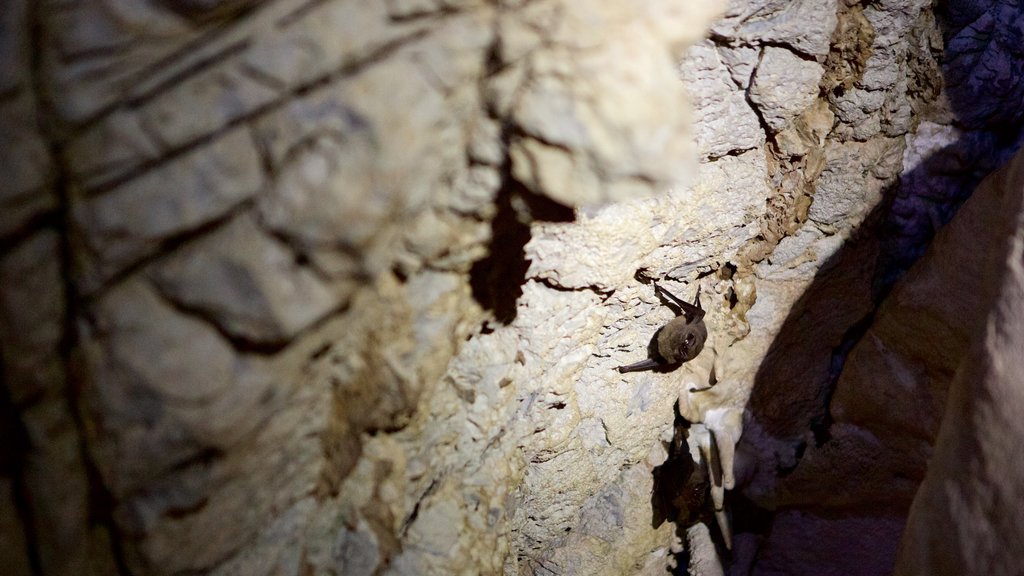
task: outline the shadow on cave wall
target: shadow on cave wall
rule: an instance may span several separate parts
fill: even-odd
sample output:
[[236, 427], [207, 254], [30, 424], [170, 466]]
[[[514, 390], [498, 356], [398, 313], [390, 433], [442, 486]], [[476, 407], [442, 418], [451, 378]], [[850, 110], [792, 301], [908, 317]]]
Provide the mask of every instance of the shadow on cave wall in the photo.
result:
[[[797, 466], [809, 440], [821, 446], [830, 441], [830, 400], [848, 354], [872, 323], [874, 311], [903, 273], [925, 252], [938, 228], [948, 222], [985, 176], [1005, 162], [1020, 145], [1024, 112], [1024, 9], [1008, 2], [973, 3], [968, 0], [955, 0], [937, 5], [936, 13], [946, 46], [941, 63], [945, 92], [951, 106], [960, 137], [905, 173], [846, 242], [820, 269], [809, 288], [795, 303], [759, 369], [747, 408], [750, 416], [772, 437], [792, 446], [792, 466], [781, 466], [775, 472], [781, 479]], [[736, 493], [729, 497], [744, 501], [734, 506], [734, 530], [757, 532], [764, 537], [769, 525], [763, 517], [772, 513], [756, 509]], [[897, 543], [889, 542], [879, 548], [879, 555], [892, 554], [862, 567], [860, 574], [876, 574], [882, 565], [891, 570]], [[826, 355], [821, 354], [821, 340], [839, 343]], [[853, 294], [850, 285], [863, 284], [867, 293]], [[905, 517], [906, 509], [888, 511]], [[858, 510], [843, 510], [843, 514], [857, 515]], [[752, 574], [759, 573], [755, 558]]]
[[[470, 285], [473, 298], [486, 310], [492, 311], [495, 321], [506, 326], [515, 319], [518, 299], [522, 294], [530, 261], [526, 257], [525, 247], [532, 237], [530, 225], [532, 221], [561, 222], [571, 222], [575, 220], [574, 210], [551, 199], [531, 191], [512, 175], [510, 158], [506, 158], [501, 168], [501, 182], [495, 202], [497, 211], [491, 221], [491, 233], [486, 255], [474, 262], [470, 270]], [[503, 136], [503, 148], [509, 149], [508, 128]], [[484, 332], [491, 329], [485, 325]]]
[[[943, 91], [948, 99], [958, 137], [903, 174], [838, 251], [819, 270], [811, 284], [793, 306], [758, 371], [747, 408], [748, 414], [766, 434], [792, 451], [773, 472], [780, 480], [797, 468], [809, 441], [820, 447], [831, 441], [830, 403], [848, 354], [873, 322], [874, 312], [903, 274], [924, 254], [938, 229], [949, 221], [983, 178], [1008, 160], [1021, 144], [1024, 123], [1024, 9], [1008, 0], [982, 3], [953, 0], [934, 7], [945, 45], [941, 60]], [[654, 472], [655, 489], [651, 499], [654, 526], [673, 517], [684, 540], [686, 527], [701, 518], [697, 511], [704, 505], [696, 496], [707, 483], [680, 463], [689, 457], [671, 458]], [[775, 512], [759, 508], [736, 490], [729, 495], [735, 533], [767, 537]], [[884, 537], [886, 541], [868, 542], [873, 558], [854, 562], [858, 575], [890, 574], [897, 546], [890, 527], [867, 539]], [[746, 557], [730, 556], [719, 546], [731, 574], [758, 574], [758, 551], [747, 549]], [[808, 523], [802, 536], [813, 541], [838, 561], [844, 554], [842, 538], [830, 543]], [[905, 518], [910, 501], [884, 511], [896, 518]], [[840, 513], [854, 516], [879, 512], [846, 508]], [[676, 435], [685, 434], [686, 423], [677, 416]], [[686, 558], [680, 558], [680, 570], [685, 571]], [[850, 559], [839, 562], [849, 568]]]

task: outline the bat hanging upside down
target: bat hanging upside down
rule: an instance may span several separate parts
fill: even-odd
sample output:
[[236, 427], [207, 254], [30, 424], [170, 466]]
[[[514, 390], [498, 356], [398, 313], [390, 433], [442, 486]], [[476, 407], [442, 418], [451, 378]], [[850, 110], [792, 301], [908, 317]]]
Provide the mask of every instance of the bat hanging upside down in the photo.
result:
[[688, 303], [672, 294], [654, 282], [655, 291], [681, 310], [681, 314], [661, 328], [656, 335], [656, 350], [652, 350], [652, 357], [626, 366], [620, 366], [616, 369], [621, 373], [640, 371], [682, 364], [695, 358], [703, 349], [707, 336], [707, 329], [703, 319], [705, 312], [699, 304], [700, 289], [699, 284], [693, 304]]

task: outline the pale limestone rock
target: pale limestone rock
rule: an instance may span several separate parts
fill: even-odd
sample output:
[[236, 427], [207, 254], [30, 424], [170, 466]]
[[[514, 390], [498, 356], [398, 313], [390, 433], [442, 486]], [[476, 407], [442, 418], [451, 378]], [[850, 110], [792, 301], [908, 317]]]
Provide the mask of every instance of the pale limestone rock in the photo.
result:
[[838, 3], [834, 0], [800, 0], [796, 2], [785, 2], [777, 0], [756, 0], [751, 2], [731, 1], [725, 16], [711, 27], [714, 32], [733, 41], [748, 43], [782, 44], [791, 46], [798, 51], [821, 60], [829, 52], [829, 41], [837, 22], [836, 13]]
[[[245, 383], [240, 374], [243, 370], [227, 342], [211, 327], [200, 320], [178, 314], [160, 300], [153, 289], [140, 280], [134, 280], [105, 295], [97, 304], [94, 325], [82, 325], [82, 335], [87, 349], [87, 362], [99, 385], [95, 393], [90, 396], [89, 409], [95, 414], [103, 414], [109, 430], [117, 433], [114, 437], [97, 442], [95, 449], [100, 470], [116, 493], [123, 493], [187, 458], [201, 440], [195, 432], [187, 432], [188, 427], [176, 407], [188, 412], [206, 413], [221, 408], [222, 399], [234, 396], [233, 391]], [[228, 413], [203, 424], [213, 430], [232, 420]], [[134, 455], [142, 451], [153, 452], [152, 457], [142, 461]], [[232, 410], [242, 411], [245, 406], [239, 405]], [[259, 401], [254, 397], [245, 404]]]
[[[738, 156], [726, 156], [719, 161], [702, 165], [697, 179], [693, 185], [674, 191], [657, 200], [639, 200], [603, 208], [591, 217], [580, 215], [577, 222], [570, 224], [544, 224], [539, 226], [527, 248], [531, 263], [527, 274], [569, 288], [592, 287], [602, 292], [630, 282], [638, 268], [659, 268], [672, 275], [681, 277], [691, 273], [715, 257], [728, 259], [753, 233], [750, 226], [764, 212], [764, 200], [770, 193], [765, 177], [764, 154], [759, 150], [752, 150]], [[688, 252], [681, 252], [670, 247], [681, 244], [691, 244]]]
[[182, 308], [209, 319], [227, 334], [244, 342], [266, 345], [279, 345], [293, 339], [299, 333], [325, 317], [340, 305], [347, 294], [339, 293], [309, 270], [295, 263], [296, 254], [285, 245], [263, 233], [249, 217], [243, 216], [226, 225], [215, 233], [187, 247], [155, 266], [153, 277], [162, 293]]
[[[99, 196], [82, 198], [74, 204], [73, 213], [74, 224], [87, 249], [82, 259], [83, 271], [81, 280], [86, 290], [93, 290], [126, 267], [156, 252], [162, 243], [223, 217], [257, 192], [264, 182], [257, 150], [247, 129], [234, 129], [214, 141], [210, 146], [173, 159], [169, 163], [125, 183]], [[168, 189], [176, 190], [174, 194], [167, 194]]]
[[148, 131], [135, 111], [119, 110], [112, 113], [109, 120], [73, 139], [67, 144], [69, 169], [76, 179], [80, 179], [85, 188], [99, 187], [131, 171], [141, 163], [157, 161], [161, 156], [163, 148], [154, 136]]
[[721, 576], [725, 574], [716, 550], [714, 542], [707, 527], [703, 523], [698, 523], [688, 529], [686, 533], [688, 546], [691, 551], [690, 561], [687, 568], [689, 576]]
[[778, 281], [802, 280], [810, 277], [828, 261], [842, 245], [843, 239], [836, 235], [826, 235], [815, 226], [810, 224], [804, 226], [793, 235], [782, 239], [771, 255], [755, 267], [756, 277]]
[[[732, 152], [749, 150], [764, 145], [765, 136], [757, 116], [748, 103], [743, 90], [737, 90], [737, 84], [745, 90], [746, 84], [737, 81], [737, 75], [748, 84], [757, 59], [757, 53], [754, 49], [740, 50], [717, 49], [710, 41], [704, 41], [690, 48], [681, 64], [681, 76], [694, 110], [694, 122], [699, 155], [704, 158], [716, 158]], [[739, 60], [736, 64], [729, 56]]]
[[763, 49], [760, 61], [752, 78], [749, 90], [750, 101], [755, 105], [761, 117], [771, 130], [777, 132], [785, 129], [791, 120], [814, 102], [818, 94], [818, 85], [823, 73], [823, 68], [818, 63], [801, 58], [788, 49], [769, 46]]
[[903, 157], [904, 170], [910, 171], [919, 168], [930, 158], [941, 152], [945, 148], [953, 144], [963, 136], [963, 131], [954, 126], [934, 123], [935, 122], [921, 122], [913, 133], [908, 133], [906, 137], [907, 144]]
[[[516, 128], [509, 141], [512, 174], [532, 191], [569, 206], [597, 206], [610, 201], [650, 195], [653, 189], [678, 183], [692, 167], [684, 159], [692, 157], [692, 147], [686, 138], [688, 122], [681, 85], [670, 80], [669, 53], [658, 43], [689, 37], [685, 23], [674, 29], [666, 24], [680, 19], [681, 9], [667, 9], [668, 2], [649, 2], [640, 10], [594, 1], [565, 4], [543, 2], [500, 16], [498, 33], [502, 43], [501, 58], [520, 73], [506, 72], [507, 82], [492, 85], [491, 100], [500, 102], [499, 109], [509, 109]], [[693, 6], [694, 16], [707, 17], [715, 8], [710, 4]]]
[[829, 143], [825, 149], [825, 164], [808, 215], [816, 224], [826, 227], [832, 227], [850, 218], [861, 219], [881, 201], [883, 189], [894, 181], [901, 167], [901, 157], [895, 153], [900, 150], [901, 142], [882, 138], [866, 142]]
[[760, 52], [756, 47], [742, 46], [717, 46], [718, 54], [736, 85], [745, 90], [749, 88], [751, 79], [760, 58]]
[[[921, 71], [936, 27], [921, 3], [889, 0], [860, 9], [825, 0], [737, 3], [682, 66], [688, 87], [675, 78], [681, 43], [699, 40], [718, 3], [393, 0], [381, 2], [277, 0], [250, 6], [245, 2], [83, 2], [44, 17], [39, 85], [53, 94], [58, 127], [68, 130], [60, 163], [74, 225], [68, 246], [82, 277], [66, 278], [55, 257], [38, 266], [85, 297], [71, 310], [80, 328], [83, 373], [80, 402], [86, 447], [117, 507], [112, 516], [124, 565], [137, 574], [475, 573], [658, 574], [674, 563], [683, 526], [652, 522], [653, 471], [673, 458], [720, 458], [723, 468], [706, 497], [727, 531], [728, 491], [748, 482], [756, 503], [814, 507], [863, 506], [863, 468], [906, 473], [885, 450], [906, 430], [918, 446], [934, 421], [879, 431], [860, 424], [889, 417], [882, 403], [836, 388], [833, 441], [817, 451], [807, 447], [808, 423], [827, 409], [829, 375], [851, 327], [872, 310], [872, 276], [879, 252], [867, 214], [901, 172], [900, 158], [931, 157], [927, 127], [904, 139], [926, 105]], [[699, 284], [713, 337], [701, 357], [674, 372], [618, 375], [612, 367], [643, 355], [654, 331], [672, 316], [640, 281], [655, 277], [689, 298]], [[836, 540], [852, 533], [859, 551], [898, 520], [841, 518], [821, 523], [794, 509], [775, 519], [780, 537], [811, 525]], [[20, 420], [58, 456], [76, 443], [39, 433], [62, 418], [51, 402], [18, 412]], [[723, 569], [713, 549], [719, 535], [699, 524], [689, 529], [693, 571]], [[933, 414], [930, 397], [912, 403], [910, 356], [888, 364], [902, 389], [892, 409]], [[761, 571], [795, 566], [807, 543], [776, 537]], [[834, 27], [861, 21], [873, 30], [854, 27], [854, 49], [828, 46]], [[500, 294], [514, 318], [489, 318], [483, 284]], [[33, 216], [50, 210], [53, 200], [11, 192]], [[673, 436], [674, 406], [705, 439]], [[905, 502], [916, 481], [890, 482], [887, 504]], [[36, 243], [32, 217], [16, 215], [11, 228]], [[6, 311], [29, 300], [3, 285]], [[687, 88], [701, 127], [689, 129]], [[734, 540], [752, 558], [750, 533]], [[834, 90], [836, 75], [850, 82], [845, 96]], [[516, 273], [485, 273], [498, 260]], [[749, 102], [755, 102], [771, 134], [764, 133]], [[779, 72], [801, 71], [793, 86]], [[797, 470], [780, 486], [777, 470]], [[945, 190], [917, 182], [913, 190]]]

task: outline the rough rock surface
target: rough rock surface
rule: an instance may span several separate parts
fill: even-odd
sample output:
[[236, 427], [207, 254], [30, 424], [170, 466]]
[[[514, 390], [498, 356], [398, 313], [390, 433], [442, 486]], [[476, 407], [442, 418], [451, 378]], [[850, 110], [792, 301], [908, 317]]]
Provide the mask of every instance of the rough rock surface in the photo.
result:
[[[531, 222], [572, 218], [572, 208], [654, 196], [696, 172], [688, 108], [674, 65], [682, 47], [699, 39], [721, 6], [711, 1], [680, 7], [671, 2], [279, 1], [30, 3], [15, 0], [3, 12], [0, 77], [5, 132], [0, 265], [4, 404], [19, 443], [3, 454], [2, 528], [5, 569], [46, 574], [313, 573], [435, 573], [525, 571], [561, 549], [553, 538], [587, 509], [594, 520], [572, 537], [606, 544], [579, 571], [617, 573], [641, 564], [654, 573], [668, 564], [673, 528], [650, 529], [650, 509], [631, 504], [649, 498], [652, 479], [646, 463], [671, 420], [675, 388], [667, 384], [635, 394], [622, 382], [616, 405], [577, 406], [571, 384], [596, 350], [604, 294], [560, 291], [524, 276]], [[556, 519], [540, 519], [533, 493], [555, 494], [544, 485], [557, 466], [577, 481]], [[591, 460], [563, 457], [580, 413]], [[723, 219], [728, 227], [749, 217], [747, 204]], [[632, 539], [609, 552], [624, 528]], [[609, 440], [601, 416], [617, 424]], [[563, 338], [578, 323], [581, 341]]]
[[[1024, 542], [1024, 528], [1019, 512], [1024, 476], [1018, 464], [1024, 455], [1020, 412], [1024, 407], [1024, 359], [1020, 353], [1024, 346], [1024, 154], [1019, 153], [1007, 167], [985, 180], [944, 233], [950, 243], [969, 243], [987, 248], [978, 275], [969, 274], [977, 285], [973, 297], [987, 305], [983, 314], [972, 314], [970, 299], [955, 298], [964, 292], [956, 291], [947, 301], [973, 320], [966, 326], [950, 325], [967, 333], [965, 339], [949, 339], [957, 344], [958, 369], [946, 395], [946, 406], [928, 470], [910, 512], [895, 573], [900, 575], [947, 574], [1016, 574], [1021, 568], [1016, 552]], [[950, 281], [963, 276], [963, 270], [935, 271]]]
[[[1021, 104], [1013, 105], [1021, 59], [1011, 4], [947, 5], [938, 20], [925, 0], [628, 2], [548, 0], [285, 0], [10, 2], [0, 18], [0, 123], [11, 138], [0, 147], [0, 337], [3, 432], [18, 440], [0, 451], [0, 570], [13, 574], [664, 574], [687, 546], [691, 574], [885, 573], [936, 431], [955, 359], [965, 354], [974, 327], [906, 304], [932, 299], [934, 261], [963, 270], [964, 246], [943, 241], [877, 306], [979, 179], [1006, 158], [1019, 133]], [[622, 375], [613, 368], [645, 357], [654, 332], [674, 315], [653, 293], [652, 278], [689, 300], [699, 289], [711, 337], [699, 358], [675, 370]], [[947, 328], [948, 338], [911, 347], [906, 328]], [[977, 259], [956, 290], [980, 286], [994, 260]], [[733, 510], [732, 560], [717, 554], [729, 537], [723, 499]], [[967, 208], [957, 222], [986, 221], [986, 209]], [[1007, 90], [989, 97], [982, 82], [995, 74]], [[974, 57], [979, 42], [1006, 65]], [[982, 325], [984, 299], [970, 319]]]

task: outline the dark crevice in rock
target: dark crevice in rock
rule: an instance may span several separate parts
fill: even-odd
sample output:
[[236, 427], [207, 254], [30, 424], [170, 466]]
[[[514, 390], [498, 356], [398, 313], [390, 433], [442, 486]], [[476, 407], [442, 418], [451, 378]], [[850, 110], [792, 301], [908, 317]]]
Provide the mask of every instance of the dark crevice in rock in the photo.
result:
[[[101, 194], [123, 185], [208, 144], [239, 126], [246, 125], [258, 118], [268, 115], [317, 89], [322, 88], [342, 78], [353, 75], [366, 68], [387, 59], [402, 48], [424, 38], [429, 35], [429, 30], [418, 30], [386, 43], [360, 58], [348, 62], [336, 69], [299, 85], [287, 91], [282, 91], [278, 97], [260, 106], [255, 107], [247, 112], [220, 124], [217, 129], [182, 143], [173, 145], [164, 150], [155, 158], [144, 160], [127, 169], [108, 178], [84, 191], [86, 195], [93, 196]], [[136, 98], [126, 103], [119, 103], [104, 110], [87, 124], [80, 126], [75, 132], [81, 132], [125, 105], [134, 108], [143, 104], [145, 99]]]
[[399, 532], [400, 538], [405, 538], [411, 525], [415, 522], [418, 517], [421, 506], [423, 501], [435, 493], [440, 483], [440, 477], [435, 477], [419, 497], [408, 516], [403, 522]]
[[[109, 553], [120, 576], [129, 576], [129, 571], [118, 527], [113, 518], [114, 500], [109, 488], [104, 483], [87, 444], [89, 430], [80, 401], [79, 391], [83, 389], [77, 325], [81, 304], [80, 293], [74, 280], [75, 276], [72, 238], [69, 232], [72, 228], [72, 192], [71, 171], [65, 155], [56, 106], [45, 80], [43, 50], [46, 34], [43, 11], [46, 7], [38, 3], [29, 3], [29, 38], [32, 45], [29, 77], [37, 108], [38, 130], [48, 145], [53, 168], [52, 188], [57, 201], [56, 225], [59, 229], [59, 257], [63, 286], [64, 308], [59, 352], [64, 370], [64, 398], [70, 415], [75, 424], [80, 459], [88, 482], [89, 492], [87, 505], [90, 525], [103, 527], [110, 536], [110, 550], [96, 553]], [[90, 526], [81, 528], [87, 535], [93, 531]]]
[[348, 309], [349, 303], [345, 302], [326, 313], [319, 319], [311, 323], [292, 335], [273, 340], [256, 340], [228, 330], [218, 318], [207, 309], [199, 306], [194, 306], [180, 300], [170, 293], [164, 291], [160, 282], [154, 282], [155, 290], [161, 297], [162, 301], [182, 315], [199, 321], [213, 329], [240, 354], [250, 354], [258, 356], [272, 356], [280, 353], [303, 339], [307, 335], [318, 332], [321, 327]]
[[761, 47], [771, 47], [784, 49], [803, 61], [818, 63], [818, 56], [809, 52], [801, 50], [800, 48], [790, 43], [781, 41], [767, 40], [760, 40], [757, 44]]
[[159, 3], [167, 9], [197, 26], [240, 19], [259, 7], [263, 3], [258, 0], [159, 0]]
[[531, 191], [512, 177], [510, 163], [507, 158], [502, 171], [502, 183], [496, 199], [496, 213], [491, 222], [491, 239], [488, 248], [488, 255], [475, 262], [470, 269], [470, 285], [474, 299], [485, 309], [491, 311], [498, 322], [508, 325], [516, 318], [516, 302], [521, 295], [530, 261], [526, 258], [525, 247], [532, 236], [530, 225], [532, 221], [571, 222], [576, 218], [572, 209]]
[[614, 289], [603, 289], [593, 285], [576, 287], [572, 286], [565, 286], [550, 278], [546, 277], [531, 277], [527, 280], [533, 280], [553, 290], [563, 292], [592, 292], [604, 301], [614, 293]]
[[675, 406], [674, 437], [668, 448], [667, 460], [653, 470], [653, 487], [651, 495], [652, 515], [652, 527], [657, 528], [667, 521], [676, 523], [684, 534], [686, 528], [703, 519], [711, 520], [713, 516], [709, 496], [710, 481], [705, 467], [695, 464], [691, 457], [686, 439], [690, 424], [681, 415]]
[[747, 88], [744, 92], [744, 98], [749, 108], [753, 111], [757, 118], [762, 131], [765, 135], [767, 140], [765, 147], [768, 148], [768, 143], [772, 140], [774, 133], [757, 104], [751, 99], [751, 87], [754, 83], [754, 78], [758, 70], [761, 66], [764, 58], [764, 51], [762, 48], [758, 54], [757, 64], [753, 67]]
[[279, 78], [269, 73], [250, 62], [246, 61], [239, 64], [239, 72], [245, 77], [253, 81], [254, 84], [262, 85], [270, 91], [283, 91], [287, 89], [287, 83], [283, 81]]
[[832, 437], [830, 431], [833, 421], [832, 412], [828, 409], [831, 405], [832, 397], [836, 389], [846, 361], [851, 351], [861, 340], [874, 321], [875, 311], [881, 299], [876, 301], [876, 308], [848, 328], [842, 339], [841, 343], [834, 349], [831, 357], [828, 378], [824, 386], [824, 395], [823, 400], [826, 410], [811, 422], [810, 429], [819, 448]]
[[34, 576], [43, 576], [35, 531], [32, 510], [29, 502], [30, 496], [24, 484], [24, 472], [27, 458], [30, 451], [29, 438], [16, 408], [11, 401], [6, 383], [7, 381], [2, 360], [0, 358], [0, 438], [5, 439], [0, 444], [0, 476], [10, 478], [13, 485], [12, 498], [25, 538], [26, 548], [24, 552]]
[[[174, 252], [190, 242], [197, 240], [218, 229], [245, 213], [254, 205], [255, 200], [251, 198], [240, 202], [215, 218], [189, 229], [180, 231], [159, 241], [157, 247], [144, 256], [112, 273], [101, 274], [102, 280], [92, 286], [78, 287], [80, 300], [86, 305], [119, 284], [133, 277], [138, 273], [166, 255]], [[69, 235], [74, 237], [75, 223], [69, 219], [65, 228], [70, 231]], [[81, 250], [87, 249], [85, 243], [79, 240]], [[91, 257], [99, 259], [98, 255], [93, 252]]]
[[[43, 229], [57, 226], [61, 220], [61, 215], [59, 211], [55, 210], [50, 210], [35, 214], [26, 220], [18, 229], [14, 230], [8, 235], [0, 237], [0, 256], [4, 255], [16, 248], [18, 245], [27, 240]], [[38, 190], [35, 194], [46, 194], [47, 190]]]
[[445, 4], [444, 5], [414, 10], [410, 10], [405, 13], [396, 14], [389, 10], [389, 19], [393, 22], [398, 24], [421, 20], [434, 20], [452, 16], [460, 13], [463, 11], [457, 6]]

